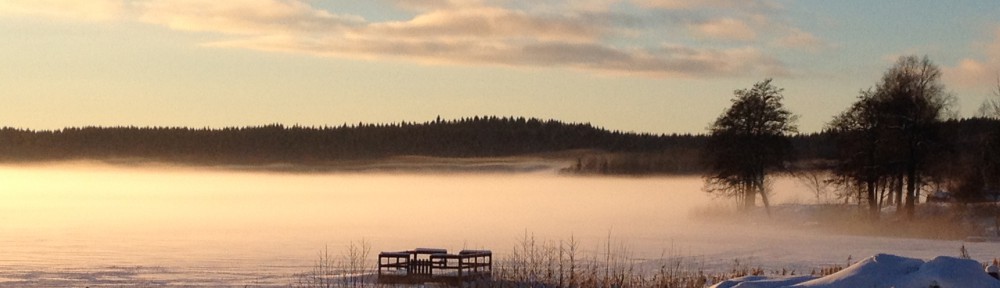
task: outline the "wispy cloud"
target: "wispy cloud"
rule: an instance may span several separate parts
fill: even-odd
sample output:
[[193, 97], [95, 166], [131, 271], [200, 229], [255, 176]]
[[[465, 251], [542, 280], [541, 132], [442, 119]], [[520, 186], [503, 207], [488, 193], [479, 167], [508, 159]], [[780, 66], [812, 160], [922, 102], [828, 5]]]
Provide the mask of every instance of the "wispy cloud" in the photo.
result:
[[480, 0], [385, 0], [388, 2], [397, 7], [410, 10], [419, 11], [424, 11], [445, 10], [466, 7], [478, 7], [486, 4]]
[[[409, 19], [392, 21], [369, 21], [360, 16], [321, 9], [303, 0], [256, 0], [234, 1], [184, 0], [98, 0], [85, 3], [106, 3], [93, 7], [73, 1], [18, 1], [0, 5], [0, 11], [55, 17], [133, 21], [168, 27], [176, 30], [218, 34], [219, 38], [202, 44], [206, 46], [298, 53], [328, 57], [402, 60], [430, 64], [568, 68], [603, 73], [659, 76], [664, 77], [716, 77], [787, 74], [789, 70], [782, 61], [760, 49], [758, 30], [766, 21], [758, 14], [741, 14], [736, 17], [712, 17], [696, 22], [688, 22], [677, 28], [687, 29], [700, 38], [741, 43], [742, 47], [680, 44], [691, 41], [673, 41], [669, 44], [651, 43], [642, 36], [662, 33], [637, 23], [622, 24], [623, 12], [609, 13], [613, 5], [634, 5], [659, 9], [724, 9], [747, 8], [774, 11], [778, 7], [769, 1], [586, 0], [556, 1], [499, 0], [459, 1], [453, 0], [387, 1], [396, 5], [385, 9], [400, 9], [413, 14]], [[791, 38], [785, 41], [788, 46], [809, 46], [809, 34], [800, 31], [799, 39]]]
[[532, 15], [524, 12], [492, 7], [477, 8], [441, 10], [421, 14], [408, 21], [375, 23], [370, 23], [366, 27], [351, 31], [356, 35], [366, 35], [407, 39], [436, 39], [443, 40], [468, 39], [496, 40], [501, 39], [514, 39], [546, 41], [594, 41], [609, 30], [598, 23], [589, 23], [574, 15]]
[[150, 23], [164, 25], [173, 29], [190, 31], [211, 32], [226, 34], [259, 35], [325, 33], [341, 31], [350, 27], [365, 24], [361, 17], [337, 15], [326, 11], [316, 9], [303, 2], [274, 0], [211, 1], [197, 0], [146, 0], [133, 3], [139, 12], [140, 20]]
[[818, 37], [808, 32], [806, 32], [796, 28], [788, 28], [784, 35], [776, 40], [775, 44], [780, 47], [812, 52], [819, 52], [828, 48], [830, 45]]
[[758, 10], [762, 9], [767, 10], [775, 9], [781, 7], [776, 2], [768, 0], [633, 0], [633, 2], [644, 7], [677, 10], [693, 10], [710, 8], [713, 9], [725, 9]]
[[720, 18], [700, 23], [691, 24], [690, 27], [697, 37], [702, 37], [720, 40], [735, 41], [750, 41], [756, 39], [757, 35], [756, 31], [745, 22], [734, 18]]
[[788, 75], [788, 69], [780, 61], [753, 48], [727, 49], [710, 49], [668, 45], [652, 49], [623, 49], [599, 43], [541, 42], [513, 45], [502, 42], [460, 41], [427, 41], [407, 39], [356, 39], [352, 41], [304, 41], [298, 38], [276, 37], [259, 37], [245, 39], [217, 42], [209, 45], [219, 47], [234, 47], [285, 52], [306, 53], [315, 55], [374, 59], [387, 58], [411, 59], [428, 64], [477, 64], [519, 67], [566, 67], [612, 74], [631, 74], [678, 77], [711, 77], [752, 75]]
[[741, 42], [760, 47], [782, 48], [814, 53], [822, 52], [832, 46], [819, 37], [788, 22], [784, 16], [786, 9], [776, 2], [768, 0], [705, 0], [701, 1], [687, 0], [632, 0], [631, 2], [642, 7], [670, 12], [674, 15], [686, 15], [678, 18], [675, 23], [686, 26], [688, 31], [692, 36], [701, 40], [724, 42]]
[[992, 38], [990, 42], [980, 43], [973, 44], [979, 53], [970, 57], [960, 60], [956, 65], [943, 68], [943, 76], [948, 83], [954, 84], [964, 88], [983, 89], [989, 89], [996, 86], [997, 77], [1000, 77], [1000, 25], [992, 31]]

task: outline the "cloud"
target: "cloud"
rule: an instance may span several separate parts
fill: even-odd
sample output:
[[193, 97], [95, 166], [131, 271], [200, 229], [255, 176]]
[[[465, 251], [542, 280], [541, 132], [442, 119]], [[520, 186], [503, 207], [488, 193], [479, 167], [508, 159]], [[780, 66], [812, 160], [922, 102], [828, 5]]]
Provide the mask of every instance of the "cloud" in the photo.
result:
[[[413, 16], [402, 20], [370, 21], [358, 16], [320, 9], [303, 0], [254, 0], [232, 1], [195, 0], [67, 1], [45, 0], [23, 1], [0, 3], [0, 11], [52, 15], [56, 17], [83, 17], [147, 23], [181, 31], [216, 34], [217, 38], [201, 44], [207, 47], [245, 49], [342, 58], [411, 61], [432, 65], [477, 65], [566, 68], [608, 74], [649, 75], [661, 77], [728, 77], [766, 74], [772, 76], [788, 74], [783, 62], [748, 44], [758, 37], [753, 27], [761, 22], [751, 17], [725, 17], [701, 22], [693, 26], [679, 25], [680, 29], [691, 29], [700, 37], [730, 41], [735, 40], [748, 45], [741, 47], [684, 46], [683, 40], [661, 45], [642, 36], [659, 35], [660, 31], [615, 12], [609, 12], [610, 6], [626, 0], [540, 0], [536, 2], [528, 0], [432, 0], [414, 1], [388, 0]], [[645, 1], [659, 7], [684, 4], [685, 9], [695, 9], [694, 2], [664, 1]], [[715, 0], [701, 3], [714, 7], [727, 7], [747, 2]], [[90, 11], [115, 11], [109, 14]]]
[[773, 10], [781, 7], [777, 3], [767, 0], [632, 0], [633, 3], [642, 7], [675, 10], [691, 10], [711, 8], [712, 9], [728, 9]]
[[[518, 67], [560, 67], [614, 74], [636, 74], [678, 77], [715, 77], [757, 74], [786, 74], [787, 70], [781, 62], [754, 49], [719, 49], [676, 46], [650, 47], [606, 43], [605, 38], [617, 30], [603, 14], [529, 12], [496, 6], [480, 5], [456, 6], [449, 2], [436, 1], [432, 10], [419, 12], [409, 20], [401, 21], [369, 22], [342, 25], [344, 18], [313, 12], [300, 5], [277, 18], [305, 18], [295, 23], [333, 21], [331, 29], [314, 33], [292, 33], [286, 30], [296, 31], [315, 26], [297, 27], [256, 27], [259, 20], [270, 24], [268, 17], [244, 17], [239, 21], [223, 17], [212, 17], [226, 20], [221, 23], [205, 23], [198, 30], [185, 25], [174, 28], [201, 31], [212, 28], [235, 34], [246, 34], [250, 31], [270, 31], [274, 32], [210, 42], [207, 46], [307, 54], [327, 57], [408, 60], [431, 65], [488, 65]], [[255, 15], [251, 13], [228, 13], [228, 9], [222, 9], [224, 15]], [[230, 27], [255, 27], [246, 31]]]
[[964, 87], [980, 85], [992, 80], [991, 76], [998, 72], [987, 63], [977, 60], [967, 58], [962, 60], [955, 66], [945, 68], [945, 74], [950, 83], [956, 83]]
[[316, 9], [303, 2], [295, 1], [269, 0], [217, 1], [192, 0], [149, 0], [137, 2], [135, 6], [141, 11], [140, 19], [145, 22], [162, 25], [178, 30], [252, 35], [316, 33], [328, 33], [363, 23], [363, 19], [355, 16], [343, 16]]
[[292, 37], [260, 37], [256, 38], [217, 42], [208, 44], [215, 47], [248, 48], [260, 50], [311, 54], [315, 55], [369, 59], [393, 58], [414, 60], [426, 64], [448, 64], [452, 65], [469, 64], [520, 67], [565, 67], [610, 74], [630, 74], [675, 77], [710, 77], [739, 76], [751, 74], [762, 74], [770, 76], [781, 76], [789, 74], [787, 68], [778, 60], [751, 48], [729, 49], [721, 50], [668, 45], [654, 49], [624, 49], [599, 43], [547, 42], [537, 42], [517, 45], [505, 42], [487, 42], [471, 40], [442, 41], [390, 38], [368, 38], [351, 41], [339, 41], [325, 40], [309, 41]]
[[685, 26], [690, 35], [700, 40], [708, 40], [724, 42], [738, 42], [782, 48], [814, 53], [820, 52], [830, 47], [826, 41], [791, 24], [784, 14], [784, 7], [770, 0], [708, 0], [700, 1], [678, 0], [630, 0], [637, 6], [664, 11], [673, 17], [674, 22]]
[[435, 38], [444, 40], [473, 38], [490, 40], [524, 38], [538, 40], [581, 41], [594, 41], [607, 31], [606, 27], [583, 21], [579, 17], [558, 15], [532, 15], [524, 12], [492, 7], [482, 8], [447, 10], [440, 10], [419, 15], [409, 21], [378, 23], [373, 23], [362, 29], [357, 30], [355, 34], [363, 34], [381, 37], [416, 38], [424, 39]]
[[0, 3], [0, 14], [8, 14], [38, 16], [49, 18], [69, 19], [91, 21], [107, 21], [117, 19], [125, 10], [125, 4], [120, 0], [91, 0], [87, 1], [67, 0], [5, 0]]
[[485, 5], [484, 2], [477, 0], [387, 0], [396, 7], [416, 11], [429, 11], [451, 9], [465, 7], [480, 7]]
[[788, 32], [784, 36], [777, 39], [775, 44], [780, 47], [812, 52], [818, 52], [830, 47], [826, 42], [812, 34], [796, 28], [788, 28]]
[[757, 36], [756, 31], [743, 21], [732, 18], [721, 18], [705, 22], [689, 25], [690, 29], [699, 37], [709, 38], [718, 40], [737, 41], [749, 41], [754, 40]]
[[987, 43], [981, 43], [977, 45], [980, 54], [960, 60], [955, 66], [947, 67], [942, 68], [943, 72], [943, 77], [947, 83], [956, 85], [963, 88], [984, 89], [992, 89], [996, 83], [998, 75], [1000, 75], [1000, 26], [993, 31], [992, 41]]
[[614, 5], [625, 0], [498, 0], [495, 2], [503, 2], [505, 7], [512, 7], [523, 10], [533, 12], [543, 12], [547, 13], [571, 11], [598, 12], [608, 12]]

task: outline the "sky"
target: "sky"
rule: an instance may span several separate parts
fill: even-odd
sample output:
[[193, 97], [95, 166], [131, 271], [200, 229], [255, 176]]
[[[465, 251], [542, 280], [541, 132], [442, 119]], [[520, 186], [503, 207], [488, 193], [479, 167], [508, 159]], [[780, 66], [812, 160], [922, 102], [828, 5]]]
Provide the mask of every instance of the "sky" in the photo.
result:
[[860, 90], [873, 86], [898, 57], [905, 55], [927, 56], [942, 69], [944, 86], [957, 97], [959, 116], [971, 116], [996, 87], [1000, 70], [1000, 0], [796, 1], [770, 0], [319, 0], [0, 0], [0, 126], [42, 130], [84, 126], [177, 126], [214, 128], [274, 124], [316, 126], [364, 123], [420, 122], [485, 115], [533, 117], [590, 124], [612, 130], [648, 133], [705, 133], [707, 128], [729, 105], [734, 91], [771, 77], [784, 90], [785, 106], [798, 116], [799, 131], [816, 132], [854, 101]]

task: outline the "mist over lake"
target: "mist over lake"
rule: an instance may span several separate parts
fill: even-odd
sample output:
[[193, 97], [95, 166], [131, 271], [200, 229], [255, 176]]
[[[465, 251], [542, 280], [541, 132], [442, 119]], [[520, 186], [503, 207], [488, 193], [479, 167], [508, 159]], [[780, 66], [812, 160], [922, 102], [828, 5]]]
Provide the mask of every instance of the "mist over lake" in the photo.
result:
[[[609, 241], [627, 247], [633, 258], [691, 257], [709, 269], [725, 269], [736, 258], [767, 267], [806, 269], [881, 252], [894, 252], [913, 257], [956, 255], [963, 243], [977, 260], [1000, 257], [1000, 244], [829, 235], [804, 227], [778, 230], [760, 223], [714, 224], [692, 218], [692, 211], [711, 206], [713, 201], [702, 191], [701, 177], [586, 177], [558, 175], [555, 171], [524, 173], [473, 173], [451, 174], [427, 173], [272, 173], [147, 165], [134, 167], [75, 162], [1, 167], [0, 192], [6, 200], [0, 204], [0, 286], [12, 287], [43, 283], [86, 285], [134, 283], [206, 286], [286, 286], [295, 273], [307, 272], [324, 246], [336, 252], [359, 240], [370, 243], [373, 252], [436, 246], [454, 251], [462, 249], [491, 249], [501, 258], [526, 236], [554, 242], [576, 239], [586, 253], [593, 253]], [[811, 197], [792, 179], [780, 179], [774, 186], [778, 203], [804, 203]]]

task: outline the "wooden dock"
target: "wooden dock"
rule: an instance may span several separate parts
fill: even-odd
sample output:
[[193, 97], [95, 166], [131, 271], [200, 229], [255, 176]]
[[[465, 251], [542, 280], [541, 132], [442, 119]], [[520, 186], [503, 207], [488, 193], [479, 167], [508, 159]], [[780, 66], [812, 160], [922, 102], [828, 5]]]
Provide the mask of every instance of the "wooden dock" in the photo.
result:
[[456, 254], [448, 254], [446, 249], [418, 248], [413, 250], [396, 252], [381, 252], [378, 256], [378, 282], [384, 284], [406, 284], [443, 283], [457, 286], [467, 282], [492, 279], [492, 252], [488, 250], [463, 250]]

